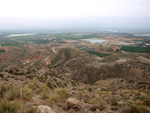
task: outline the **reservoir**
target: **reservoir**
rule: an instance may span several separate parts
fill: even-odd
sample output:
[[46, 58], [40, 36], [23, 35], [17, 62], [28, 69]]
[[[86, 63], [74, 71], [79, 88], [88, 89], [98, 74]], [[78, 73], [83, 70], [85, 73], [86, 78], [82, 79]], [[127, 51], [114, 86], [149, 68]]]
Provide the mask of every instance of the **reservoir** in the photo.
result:
[[106, 40], [94, 38], [90, 39], [81, 39], [79, 40], [86, 41], [92, 43], [102, 43], [108, 41]]
[[31, 34], [12, 34], [7, 36], [7, 37], [11, 37], [20, 36], [25, 36], [36, 35], [33, 33]]

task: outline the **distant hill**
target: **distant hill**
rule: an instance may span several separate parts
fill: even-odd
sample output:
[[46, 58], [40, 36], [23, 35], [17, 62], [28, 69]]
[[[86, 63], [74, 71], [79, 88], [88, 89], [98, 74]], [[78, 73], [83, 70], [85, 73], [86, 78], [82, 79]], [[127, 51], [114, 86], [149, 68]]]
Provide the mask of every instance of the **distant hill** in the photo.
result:
[[133, 55], [127, 54], [117, 55], [113, 55], [103, 58], [99, 58], [96, 56], [83, 53], [67, 61], [62, 65], [57, 67], [56, 69], [60, 75], [61, 74], [62, 76], [66, 76], [78, 81], [85, 83], [95, 83], [96, 81], [111, 78], [125, 78], [130, 80], [134, 80], [145, 81], [145, 79], [150, 80], [149, 74], [150, 66], [150, 59], [148, 56], [147, 58], [142, 56], [138, 57], [140, 56], [137, 54]]
[[82, 53], [83, 51], [80, 50], [76, 48], [71, 48], [67, 47], [65, 48], [61, 48], [54, 57], [51, 61], [53, 67], [55, 67], [59, 66], [63, 64], [67, 61]]

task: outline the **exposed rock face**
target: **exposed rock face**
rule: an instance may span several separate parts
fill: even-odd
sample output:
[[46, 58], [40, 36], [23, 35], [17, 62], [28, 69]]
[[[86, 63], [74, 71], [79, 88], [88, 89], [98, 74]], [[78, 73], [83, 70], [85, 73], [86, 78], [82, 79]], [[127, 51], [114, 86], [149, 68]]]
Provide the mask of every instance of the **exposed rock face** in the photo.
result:
[[66, 102], [66, 104], [68, 108], [68, 109], [72, 109], [79, 110], [81, 109], [81, 106], [80, 101], [74, 98], [68, 98]]
[[43, 105], [39, 105], [38, 108], [41, 113], [57, 113], [53, 111], [49, 106]]

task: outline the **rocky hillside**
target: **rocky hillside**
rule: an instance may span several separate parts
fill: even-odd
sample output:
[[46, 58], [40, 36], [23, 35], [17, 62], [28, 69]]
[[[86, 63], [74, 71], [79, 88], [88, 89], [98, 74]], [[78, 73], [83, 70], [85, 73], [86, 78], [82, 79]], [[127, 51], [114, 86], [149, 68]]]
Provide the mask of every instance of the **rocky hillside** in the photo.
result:
[[51, 61], [53, 67], [57, 67], [63, 64], [67, 61], [75, 57], [76, 56], [77, 56], [82, 53], [84, 52], [79, 49], [66, 47], [64, 48], [60, 48], [56, 54]]
[[[0, 71], [0, 113], [150, 113], [150, 72], [150, 59], [149, 54], [131, 54], [125, 53], [113, 55], [107, 57], [101, 58], [97, 56], [89, 54], [78, 49], [72, 48], [59, 48], [53, 53], [49, 51], [38, 49], [40, 50], [28, 51], [26, 57], [21, 57], [19, 63], [7, 62], [6, 63], [2, 62], [3, 67]], [[29, 62], [20, 62], [27, 60]]]
[[125, 78], [127, 79], [137, 81], [135, 80], [141, 81], [150, 80], [150, 75], [149, 77], [150, 72], [147, 70], [150, 70], [150, 59], [148, 56], [150, 55], [141, 54], [141, 56], [138, 54], [133, 54], [131, 55], [126, 53], [124, 54], [112, 55], [104, 58], [100, 58], [96, 56], [87, 54], [88, 53], [82, 53], [77, 56], [67, 61], [62, 65], [57, 67], [56, 69], [59, 74], [63, 76], [69, 77], [77, 81], [79, 81], [83, 83], [95, 83], [96, 81], [105, 79], [110, 78]]
[[[78, 83], [65, 77], [58, 76], [53, 69], [47, 66], [48, 73], [46, 69], [32, 68], [33, 67], [28, 68], [25, 66], [20, 67], [15, 67], [12, 69], [4, 71], [0, 73], [0, 112], [3, 113], [150, 113], [150, 108], [149, 110], [150, 103], [150, 99], [149, 97], [150, 93], [148, 89], [140, 84], [133, 81], [129, 81], [125, 79], [119, 78], [115, 78], [97, 81], [94, 85]], [[23, 69], [25, 73], [17, 73], [22, 71], [23, 71]]]

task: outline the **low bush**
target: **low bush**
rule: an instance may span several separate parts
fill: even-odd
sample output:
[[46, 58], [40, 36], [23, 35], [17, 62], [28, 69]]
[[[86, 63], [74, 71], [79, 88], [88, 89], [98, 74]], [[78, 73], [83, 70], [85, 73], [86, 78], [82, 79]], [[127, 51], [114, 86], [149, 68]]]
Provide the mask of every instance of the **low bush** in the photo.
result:
[[50, 95], [50, 89], [47, 85], [43, 84], [44, 85], [40, 85], [42, 86], [40, 87], [38, 92], [41, 94], [43, 100], [44, 99], [48, 99]]
[[84, 98], [84, 102], [87, 103], [99, 106], [101, 109], [102, 110], [106, 109], [106, 105], [105, 104], [100, 97], [100, 96], [97, 95], [95, 98], [85, 97]]
[[20, 98], [20, 87], [18, 86], [12, 86], [6, 94], [7, 99], [11, 101], [12, 100], [16, 100], [14, 99]]
[[25, 101], [29, 100], [33, 97], [33, 93], [31, 89], [30, 89], [26, 86], [22, 88], [23, 87], [18, 86], [14, 86], [7, 92], [7, 96], [6, 94], [8, 100], [10, 100], [21, 99]]
[[117, 106], [118, 104], [117, 100], [115, 100], [117, 99], [113, 97], [111, 100], [111, 105], [113, 106]]
[[34, 75], [27, 75], [26, 77], [30, 79], [32, 79], [36, 76]]
[[139, 97], [140, 100], [146, 100], [147, 96], [146, 94], [142, 93], [141, 93]]
[[3, 78], [5, 76], [1, 73], [0, 72], [0, 77]]
[[27, 101], [31, 99], [33, 96], [34, 95], [32, 90], [30, 89], [26, 86], [22, 88], [21, 89], [21, 97], [22, 99]]
[[60, 98], [63, 99], [70, 97], [70, 94], [68, 90], [64, 88], [59, 88], [61, 89], [56, 89], [55, 92], [58, 96], [59, 95]]
[[15, 99], [15, 101], [11, 101], [3, 100], [0, 105], [0, 113], [15, 113], [21, 108], [21, 104], [20, 101], [16, 101]]
[[70, 94], [68, 90], [63, 88], [59, 89], [57, 89], [53, 91], [50, 95], [50, 99], [51, 103], [55, 102], [59, 102], [63, 99], [65, 99], [71, 96], [70, 95]]
[[34, 106], [30, 106], [32, 107], [28, 107], [24, 109], [24, 113], [41, 113], [38, 109], [38, 107]]
[[128, 113], [150, 113], [150, 109], [148, 107], [140, 105], [132, 104], [129, 106], [129, 110]]
[[9, 88], [9, 86], [7, 85], [5, 85], [1, 83], [0, 86], [0, 97], [3, 98], [4, 94]]
[[34, 80], [30, 81], [27, 85], [27, 87], [28, 87], [33, 90], [37, 90], [39, 87], [38, 81]]

